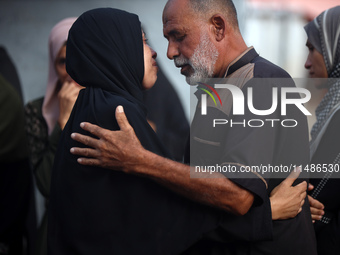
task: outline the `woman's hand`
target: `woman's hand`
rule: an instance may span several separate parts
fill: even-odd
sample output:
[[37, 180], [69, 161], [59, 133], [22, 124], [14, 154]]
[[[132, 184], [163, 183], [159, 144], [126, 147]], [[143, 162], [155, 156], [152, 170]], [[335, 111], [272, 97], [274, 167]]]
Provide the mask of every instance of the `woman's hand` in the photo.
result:
[[[324, 211], [324, 205], [316, 199], [308, 195], [308, 198], [310, 206], [312, 221], [314, 224], [316, 220], [321, 220], [321, 219], [325, 212]], [[314, 186], [311, 184], [309, 184], [308, 191], [310, 191], [314, 189]]]
[[79, 93], [79, 92], [83, 87], [78, 84], [74, 81], [72, 80], [70, 81], [66, 80], [63, 84], [58, 94], [60, 115], [59, 113], [59, 115], [58, 122], [62, 130], [63, 130], [69, 118], [74, 105]]
[[295, 186], [291, 186], [298, 177], [301, 171], [298, 169], [293, 171], [288, 177], [277, 186], [273, 189], [270, 195], [271, 208], [272, 212], [272, 219], [277, 220], [281, 219], [282, 220], [292, 218], [302, 211], [302, 207], [305, 201], [306, 193], [307, 189], [307, 185], [306, 181], [302, 182]]

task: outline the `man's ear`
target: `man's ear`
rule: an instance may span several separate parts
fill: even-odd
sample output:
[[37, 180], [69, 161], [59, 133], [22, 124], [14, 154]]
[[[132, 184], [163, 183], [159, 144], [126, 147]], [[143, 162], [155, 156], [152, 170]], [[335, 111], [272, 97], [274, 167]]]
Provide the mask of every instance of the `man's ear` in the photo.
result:
[[227, 22], [223, 16], [219, 14], [215, 14], [215, 15], [211, 17], [210, 21], [211, 21], [212, 28], [216, 41], [220, 41], [225, 38], [226, 32]]

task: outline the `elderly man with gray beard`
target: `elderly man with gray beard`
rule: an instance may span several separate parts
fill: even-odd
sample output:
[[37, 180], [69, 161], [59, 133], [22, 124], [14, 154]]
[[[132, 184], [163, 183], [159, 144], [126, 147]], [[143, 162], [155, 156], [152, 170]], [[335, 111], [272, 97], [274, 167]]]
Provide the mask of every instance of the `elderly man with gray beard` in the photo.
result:
[[[305, 116], [295, 107], [290, 107], [286, 117], [297, 119], [299, 124], [293, 128], [284, 128], [279, 126], [251, 127], [223, 127], [213, 128], [211, 124], [213, 119], [233, 120], [239, 123], [243, 120], [249, 120], [255, 116], [249, 110], [242, 116], [234, 114], [229, 92], [225, 89], [217, 91], [221, 99], [221, 107], [216, 107], [212, 101], [206, 100], [208, 115], [201, 115], [202, 102], [199, 91], [197, 108], [191, 127], [190, 143], [191, 151], [187, 153], [186, 165], [159, 156], [144, 149], [136, 137], [124, 114], [122, 107], [117, 108], [116, 115], [121, 131], [110, 131], [88, 123], [82, 123], [81, 127], [100, 139], [96, 139], [76, 133], [72, 134], [72, 138], [92, 148], [72, 148], [71, 153], [82, 156], [78, 160], [79, 164], [99, 166], [149, 178], [190, 199], [209, 206], [220, 215], [219, 228], [205, 236], [184, 253], [186, 254], [316, 254], [315, 239], [312, 226], [308, 202], [305, 198], [306, 182], [295, 177], [282, 180], [251, 172], [239, 176], [242, 167], [266, 164], [274, 166], [296, 162], [303, 165], [309, 161], [307, 124]], [[247, 47], [239, 30], [236, 11], [231, 0], [168, 0], [163, 12], [163, 33], [168, 42], [167, 56], [174, 61], [189, 84], [195, 84], [207, 78], [224, 78], [237, 80], [235, 85], [247, 96], [248, 88], [254, 88], [253, 104], [259, 109], [268, 109], [271, 105], [272, 87], [284, 88], [286, 84], [257, 83], [255, 78], [285, 78], [290, 80], [287, 86], [291, 87], [291, 79], [286, 72], [258, 55], [253, 47]], [[236, 173], [213, 173], [214, 178], [190, 178], [190, 166], [203, 163], [207, 165], [211, 162], [237, 169]], [[270, 118], [281, 120], [282, 116], [278, 109], [271, 114]], [[210, 85], [208, 90], [211, 94], [215, 89]], [[260, 120], [269, 116], [256, 116]], [[194, 156], [189, 162], [189, 155]]]

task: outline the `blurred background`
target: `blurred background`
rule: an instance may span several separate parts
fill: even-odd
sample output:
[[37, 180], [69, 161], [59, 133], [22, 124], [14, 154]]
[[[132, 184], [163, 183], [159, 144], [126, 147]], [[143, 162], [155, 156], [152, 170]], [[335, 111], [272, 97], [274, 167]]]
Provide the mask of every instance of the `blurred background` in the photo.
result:
[[[167, 0], [98, 0], [94, 1], [72, 0], [54, 0], [34, 1], [0, 0], [0, 45], [6, 48], [18, 71], [23, 92], [24, 103], [43, 95], [45, 91], [48, 71], [48, 59], [47, 55], [48, 49], [48, 36], [51, 29], [57, 22], [66, 17], [78, 16], [87, 10], [100, 7], [114, 7], [138, 14], [145, 29], [151, 45], [158, 53], [158, 62], [177, 91], [185, 109], [187, 116], [189, 116], [189, 88], [172, 61], [168, 60], [166, 56], [167, 42], [162, 35], [162, 10]], [[306, 77], [307, 73], [304, 68], [304, 64], [307, 54], [307, 48], [305, 47], [306, 37], [303, 26], [324, 10], [339, 4], [338, 0], [234, 0], [238, 12], [240, 27], [248, 46], [253, 45], [259, 54], [288, 71], [294, 79]]]
[[[187, 116], [189, 116], [188, 87], [173, 62], [166, 58], [167, 42], [162, 35], [162, 10], [167, 0], [98, 0], [94, 1], [72, 0], [65, 1], [55, 0], [34, 1], [0, 0], [0, 45], [4, 46], [7, 50], [17, 68], [22, 86], [24, 101], [25, 103], [44, 94], [45, 90], [48, 70], [47, 45], [49, 32], [56, 23], [65, 17], [78, 16], [87, 10], [100, 7], [112, 7], [126, 10], [138, 14], [152, 46], [158, 52], [158, 61], [165, 73], [177, 90], [185, 108]], [[307, 77], [303, 66], [307, 55], [307, 48], [305, 47], [306, 37], [303, 26], [324, 10], [339, 4], [338, 0], [234, 0], [238, 12], [240, 27], [243, 35], [248, 45], [253, 45], [259, 54], [288, 71], [294, 78]]]
[[[101, 7], [114, 7], [138, 14], [148, 37], [150, 44], [158, 53], [158, 62], [167, 77], [175, 88], [183, 105], [187, 118], [190, 111], [189, 88], [180, 72], [166, 56], [167, 42], [162, 33], [162, 10], [167, 0], [99, 0], [93, 1], [71, 0], [54, 0], [34, 1], [0, 0], [0, 46], [4, 46], [16, 66], [22, 88], [24, 103], [44, 95], [46, 86], [48, 70], [48, 36], [53, 26], [63, 18], [77, 16], [90, 9]], [[253, 45], [260, 55], [264, 57], [283, 68], [294, 78], [302, 78], [307, 76], [304, 66], [308, 51], [305, 45], [306, 37], [303, 27], [307, 22], [313, 19], [324, 10], [339, 4], [339, 0], [234, 0], [238, 13], [241, 31], [248, 45]]]

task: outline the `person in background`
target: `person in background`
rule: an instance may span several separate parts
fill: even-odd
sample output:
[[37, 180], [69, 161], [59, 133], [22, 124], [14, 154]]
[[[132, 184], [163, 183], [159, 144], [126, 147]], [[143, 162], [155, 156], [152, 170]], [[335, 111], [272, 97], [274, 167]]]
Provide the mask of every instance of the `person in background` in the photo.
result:
[[1, 120], [0, 127], [0, 206], [0, 254], [25, 254], [29, 255], [34, 253], [34, 246], [36, 235], [36, 209], [35, 204], [33, 175], [30, 168], [26, 133], [25, 135], [24, 121], [23, 98], [20, 81], [16, 67], [6, 49], [1, 46], [0, 51], [0, 116]]
[[[14, 255], [31, 254], [30, 250], [33, 240], [28, 238], [33, 236], [27, 236], [27, 246], [24, 246], [24, 236], [35, 232], [35, 211], [29, 215], [30, 210], [34, 210], [33, 179], [29, 165], [28, 153], [26, 136], [24, 126], [24, 116], [23, 105], [20, 97], [15, 88], [10, 84], [0, 75], [0, 136], [0, 226], [0, 255]], [[34, 229], [32, 232], [27, 229], [27, 217], [31, 217], [30, 227]]]
[[16, 68], [6, 50], [4, 46], [0, 46], [0, 73], [6, 81], [12, 85], [17, 91], [23, 103], [23, 95], [21, 86], [18, 74]]
[[66, 71], [65, 65], [66, 57], [66, 42], [69, 30], [76, 18], [65, 18], [57, 23], [52, 29], [49, 36], [49, 69], [48, 78], [45, 96], [34, 100], [27, 103], [25, 107], [26, 129], [30, 153], [31, 163], [35, 177], [37, 186], [40, 192], [46, 200], [46, 211], [43, 217], [39, 230], [37, 239], [36, 252], [37, 255], [47, 255], [47, 212], [52, 168], [54, 157], [61, 133], [68, 119], [79, 92], [82, 87], [72, 80]]
[[[310, 51], [305, 64], [305, 68], [309, 70], [309, 74], [311, 78], [330, 78], [326, 81], [317, 82], [317, 88], [325, 90], [326, 93], [316, 110], [316, 115], [317, 121], [313, 126], [311, 132], [312, 139], [310, 144], [311, 164], [327, 164], [330, 168], [335, 166], [340, 163], [340, 136], [339, 134], [340, 124], [340, 24], [340, 5], [325, 11], [304, 27], [308, 37], [306, 45]], [[340, 254], [340, 180], [332, 176], [331, 172], [327, 172], [322, 178], [312, 178], [310, 181], [311, 185], [309, 198], [317, 241], [318, 255], [325, 255]]]

